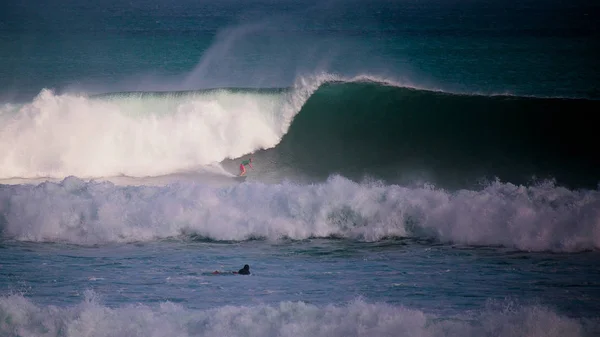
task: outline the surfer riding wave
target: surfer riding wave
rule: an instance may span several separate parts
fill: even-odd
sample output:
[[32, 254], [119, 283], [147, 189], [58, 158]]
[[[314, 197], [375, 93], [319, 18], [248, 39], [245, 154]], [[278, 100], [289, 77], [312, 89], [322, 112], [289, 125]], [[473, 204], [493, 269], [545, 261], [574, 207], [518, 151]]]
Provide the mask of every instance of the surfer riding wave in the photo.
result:
[[252, 158], [250, 158], [250, 159], [242, 161], [239, 168], [240, 168], [240, 171], [239, 176], [243, 176], [246, 174], [246, 170], [245, 166], [250, 166], [250, 168], [253, 168], [252, 163]]

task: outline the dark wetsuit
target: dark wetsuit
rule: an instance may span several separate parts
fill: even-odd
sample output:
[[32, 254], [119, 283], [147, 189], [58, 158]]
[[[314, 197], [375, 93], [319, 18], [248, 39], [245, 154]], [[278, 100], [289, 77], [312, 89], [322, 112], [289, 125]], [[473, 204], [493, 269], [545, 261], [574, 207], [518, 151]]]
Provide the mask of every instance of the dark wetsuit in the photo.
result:
[[250, 275], [249, 265], [244, 265], [244, 267], [238, 271], [238, 274], [243, 275]]

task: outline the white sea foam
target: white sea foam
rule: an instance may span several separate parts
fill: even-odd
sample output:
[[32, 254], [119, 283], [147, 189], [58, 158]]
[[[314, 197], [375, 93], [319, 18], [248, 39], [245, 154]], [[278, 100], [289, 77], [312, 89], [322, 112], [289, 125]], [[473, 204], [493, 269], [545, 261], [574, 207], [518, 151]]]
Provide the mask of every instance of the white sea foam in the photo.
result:
[[69, 95], [57, 95], [45, 90], [32, 103], [21, 106], [16, 112], [0, 114], [0, 178], [21, 177], [62, 177], [70, 175], [85, 177], [96, 177], [122, 175], [135, 176], [150, 176], [170, 173], [243, 155], [258, 149], [271, 147], [278, 143], [288, 119], [285, 111], [288, 107], [284, 95], [237, 93], [226, 91], [178, 96], [152, 97], [132, 95], [98, 98]]
[[563, 337], [592, 335], [594, 326], [578, 319], [562, 316], [547, 308], [536, 306], [523, 306], [471, 313], [451, 318], [438, 317], [415, 309], [378, 303], [369, 303], [359, 300], [341, 305], [317, 306], [300, 302], [282, 302], [278, 304], [249, 306], [225, 306], [208, 310], [192, 310], [178, 304], [164, 302], [154, 306], [139, 304], [110, 308], [101, 304], [95, 293], [88, 291], [83, 301], [77, 305], [69, 307], [46, 306], [38, 305], [19, 295], [0, 296], [0, 334], [10, 336], [36, 337], [51, 336], [201, 336], [277, 336], [312, 337], [325, 336], [329, 337], [344, 336], [453, 336], [470, 337], [496, 336]]
[[67, 242], [77, 244], [144, 241], [194, 234], [217, 240], [242, 240], [259, 237], [274, 240], [285, 238], [299, 239], [334, 236], [357, 240], [374, 241], [391, 236], [432, 238], [439, 241], [471, 245], [502, 245], [523, 250], [540, 251], [546, 250], [570, 252], [600, 248], [600, 192], [595, 190], [572, 191], [549, 183], [528, 187], [497, 182], [480, 191], [463, 190], [451, 192], [431, 187], [413, 188], [375, 183], [356, 183], [339, 176], [334, 176], [322, 184], [304, 185], [286, 182], [281, 184], [243, 183], [222, 188], [194, 183], [178, 183], [165, 186], [116, 186], [111, 183], [88, 182], [71, 177], [59, 183], [48, 182], [38, 185], [5, 185], [0, 188], [0, 223], [5, 237], [23, 241]]

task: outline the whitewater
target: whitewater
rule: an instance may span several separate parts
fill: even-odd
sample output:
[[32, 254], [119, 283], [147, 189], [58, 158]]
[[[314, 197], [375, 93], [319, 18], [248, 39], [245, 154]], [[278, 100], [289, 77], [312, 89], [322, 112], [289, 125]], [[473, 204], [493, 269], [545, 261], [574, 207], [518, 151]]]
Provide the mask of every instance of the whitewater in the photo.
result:
[[122, 94], [100, 99], [66, 94], [56, 95], [49, 91], [44, 91], [31, 103], [18, 107], [6, 107], [2, 113], [1, 149], [2, 157], [2, 178], [62, 177], [72, 175], [83, 177], [106, 177], [122, 175], [139, 177], [165, 174], [221, 161], [226, 158], [236, 158], [260, 148], [268, 148], [275, 145], [289, 124], [289, 117], [283, 113], [286, 108], [284, 98], [277, 95], [246, 95], [223, 91], [207, 94], [191, 94], [169, 95], [155, 99], [138, 94]]
[[326, 182], [307, 186], [288, 182], [280, 184], [248, 183], [225, 187], [213, 187], [198, 183], [172, 183], [166, 186], [118, 186], [108, 182], [88, 182], [72, 177], [57, 183], [50, 182], [34, 185], [3, 186], [0, 192], [0, 218], [5, 238], [30, 242], [60, 242], [84, 245], [148, 241], [161, 239], [199, 237], [219, 241], [243, 241], [253, 239], [279, 240], [284, 239], [300, 240], [332, 237], [363, 241], [377, 241], [392, 238], [418, 238], [458, 244], [481, 246], [500, 246], [529, 251], [577, 252], [600, 249], [600, 233], [598, 225], [600, 198], [599, 191], [571, 191], [550, 183], [529, 187], [497, 182], [479, 191], [462, 190], [451, 192], [429, 186], [413, 188], [375, 183], [357, 183], [335, 175]]
[[0, 300], [0, 309], [12, 313], [18, 308], [13, 317], [14, 323], [20, 326], [20, 332], [27, 336], [46, 335], [63, 335], [71, 336], [90, 335], [95, 336], [128, 335], [161, 336], [167, 335], [188, 336], [242, 335], [269, 336], [394, 336], [400, 331], [409, 336], [474, 336], [511, 335], [516, 332], [534, 336], [586, 336], [586, 324], [568, 317], [560, 316], [544, 307], [534, 306], [517, 309], [492, 308], [468, 318], [485, 322], [479, 326], [466, 323], [440, 319], [434, 315], [408, 308], [379, 304], [370, 304], [360, 300], [354, 301], [344, 306], [332, 306], [321, 307], [300, 302], [283, 302], [278, 305], [259, 305], [255, 307], [228, 306], [210, 310], [188, 310], [176, 303], [165, 303], [155, 308], [143, 305], [131, 306], [115, 309], [103, 306], [95, 293], [87, 291], [84, 302], [70, 308], [39, 308], [21, 296], [13, 296]]

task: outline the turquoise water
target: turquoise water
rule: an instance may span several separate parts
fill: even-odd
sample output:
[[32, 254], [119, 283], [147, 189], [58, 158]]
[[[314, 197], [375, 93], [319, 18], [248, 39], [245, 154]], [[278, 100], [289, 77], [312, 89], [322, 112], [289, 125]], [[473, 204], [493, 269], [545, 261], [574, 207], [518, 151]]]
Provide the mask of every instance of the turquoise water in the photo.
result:
[[109, 1], [93, 4], [82, 4], [73, 1], [40, 3], [33, 1], [5, 3], [0, 37], [2, 42], [0, 69], [2, 92], [21, 99], [30, 98], [45, 87], [63, 90], [105, 91], [198, 89], [206, 87], [277, 87], [290, 85], [296, 77], [322, 71], [350, 76], [363, 73], [388, 77], [407, 84], [462, 92], [505, 93], [524, 95], [598, 97], [597, 37], [599, 33], [597, 4], [587, 1], [526, 1], [508, 6], [495, 0], [476, 4], [466, 0], [449, 4], [437, 1], [411, 2], [378, 0], [369, 4], [358, 1], [341, 1], [324, 4], [309, 1], [297, 2], [226, 1], [218, 3], [185, 1], [175, 3], [131, 1], [127, 4]]
[[[599, 5], [585, 1], [527, 1], [511, 4], [494, 1], [334, 1], [325, 3], [305, 1], [163, 1], [39, 2], [27, 0], [0, 4], [0, 336], [594, 336], [600, 334], [600, 191], [593, 115], [598, 109]], [[240, 159], [255, 158], [244, 182], [235, 179]], [[250, 264], [251, 276], [233, 274], [245, 264]]]

